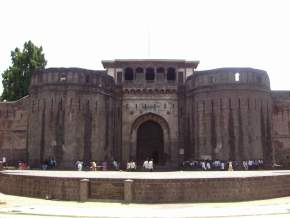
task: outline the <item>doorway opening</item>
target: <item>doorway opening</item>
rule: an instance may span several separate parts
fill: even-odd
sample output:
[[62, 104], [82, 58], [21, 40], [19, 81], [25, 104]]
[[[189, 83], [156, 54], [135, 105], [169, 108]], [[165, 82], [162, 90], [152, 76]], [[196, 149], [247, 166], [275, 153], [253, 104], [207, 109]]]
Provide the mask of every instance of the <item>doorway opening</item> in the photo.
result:
[[158, 123], [151, 120], [145, 122], [140, 125], [137, 131], [137, 146], [136, 153], [137, 161], [138, 165], [142, 164], [146, 159], [150, 159], [152, 158], [154, 162], [154, 164], [163, 165], [164, 163], [164, 147], [163, 132], [162, 128]]

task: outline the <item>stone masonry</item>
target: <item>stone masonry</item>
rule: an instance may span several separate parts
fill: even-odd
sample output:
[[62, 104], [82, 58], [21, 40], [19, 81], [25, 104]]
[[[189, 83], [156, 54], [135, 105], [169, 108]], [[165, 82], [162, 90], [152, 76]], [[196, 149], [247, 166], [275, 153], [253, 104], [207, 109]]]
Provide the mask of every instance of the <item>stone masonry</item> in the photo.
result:
[[29, 95], [15, 102], [0, 102], [0, 156], [6, 156], [9, 164], [14, 164], [21, 159], [27, 161], [33, 166], [39, 167], [41, 162], [49, 158], [55, 158], [60, 167], [72, 167], [75, 160], [92, 160], [99, 161], [116, 159], [122, 162], [133, 159], [140, 163], [146, 158], [153, 158], [158, 164], [170, 167], [179, 165], [181, 161], [189, 159], [210, 159], [233, 160], [262, 159], [269, 165], [275, 162], [290, 163], [290, 91], [271, 91], [269, 77], [265, 71], [249, 68], [225, 68], [203, 71], [196, 71], [199, 61], [171, 60], [114, 60], [102, 62], [105, 70], [89, 70], [77, 68], [52, 68], [36, 71], [32, 78]]

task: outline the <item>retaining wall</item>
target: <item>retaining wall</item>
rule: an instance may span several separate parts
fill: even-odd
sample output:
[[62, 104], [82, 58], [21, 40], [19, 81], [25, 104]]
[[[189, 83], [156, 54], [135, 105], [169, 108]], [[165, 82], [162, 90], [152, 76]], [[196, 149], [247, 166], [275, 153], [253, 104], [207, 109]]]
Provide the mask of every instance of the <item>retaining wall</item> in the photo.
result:
[[[287, 196], [290, 196], [290, 175], [266, 176], [234, 178], [218, 178], [174, 179], [135, 179], [125, 188], [125, 179], [106, 179], [90, 178], [85, 186], [80, 185], [83, 178], [69, 178], [10, 175], [0, 173], [0, 192], [7, 194], [24, 196], [42, 198], [48, 198], [64, 200], [80, 200], [84, 199], [113, 200], [123, 201], [124, 199], [128, 202], [145, 203], [161, 203], [184, 202], [209, 202], [232, 201], [237, 201], [263, 199]], [[80, 187], [85, 187], [88, 191], [82, 191]]]

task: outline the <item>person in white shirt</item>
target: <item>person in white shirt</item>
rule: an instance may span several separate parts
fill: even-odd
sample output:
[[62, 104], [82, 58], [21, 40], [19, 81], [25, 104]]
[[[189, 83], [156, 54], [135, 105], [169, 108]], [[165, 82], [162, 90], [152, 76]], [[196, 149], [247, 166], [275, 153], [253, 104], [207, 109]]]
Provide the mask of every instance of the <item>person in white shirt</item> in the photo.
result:
[[201, 163], [201, 166], [202, 170], [206, 170], [206, 164], [203, 160]]
[[232, 161], [231, 160], [228, 164], [229, 166], [228, 167], [228, 171], [233, 171], [234, 170]]
[[2, 163], [5, 168], [7, 166], [6, 157], [3, 157], [2, 159]]
[[153, 164], [153, 159], [151, 159], [148, 163], [148, 171], [149, 169], [152, 173], [154, 167]]
[[78, 171], [82, 171], [83, 163], [82, 161], [77, 161], [76, 163], [77, 169]]
[[248, 162], [247, 161], [243, 161], [243, 166], [244, 170], [248, 170]]
[[146, 159], [143, 164], [143, 168], [145, 169], [146, 172], [149, 168], [149, 163], [148, 159]]
[[119, 163], [115, 160], [113, 160], [113, 166], [115, 170], [119, 170]]
[[211, 166], [210, 162], [207, 162], [206, 165], [207, 170], [211, 170]]
[[132, 160], [131, 163], [131, 171], [136, 170], [137, 167], [135, 162]]
[[131, 161], [129, 161], [128, 160], [126, 169], [129, 171], [131, 170]]
[[225, 170], [225, 163], [223, 162], [221, 162], [221, 166], [220, 164], [221, 168], [221, 170]]

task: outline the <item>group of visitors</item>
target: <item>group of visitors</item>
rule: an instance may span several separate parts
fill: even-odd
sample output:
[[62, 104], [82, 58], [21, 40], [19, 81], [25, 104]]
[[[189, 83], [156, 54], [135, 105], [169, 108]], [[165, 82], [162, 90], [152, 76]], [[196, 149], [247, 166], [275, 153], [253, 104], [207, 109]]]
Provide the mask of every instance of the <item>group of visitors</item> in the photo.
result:
[[135, 171], [137, 169], [137, 165], [136, 165], [135, 161], [131, 160], [132, 161], [128, 161], [126, 166], [126, 170], [129, 171]]
[[264, 165], [263, 160], [254, 160], [234, 161], [214, 160], [193, 160], [191, 161], [183, 161], [181, 168], [187, 170], [201, 170], [205, 171], [210, 170], [227, 170], [231, 167], [234, 170], [254, 170], [263, 169]]
[[[93, 161], [87, 162], [87, 163], [81, 160], [77, 160], [74, 164], [77, 170], [80, 171], [85, 170], [96, 171], [100, 170], [105, 171], [109, 169], [118, 170], [120, 170], [120, 163], [116, 160], [115, 159], [111, 162], [103, 161], [99, 162]], [[154, 168], [153, 159], [146, 159], [143, 164], [142, 166], [144, 171], [153, 171]], [[137, 165], [135, 161], [133, 160], [129, 160], [124, 167], [128, 171], [136, 171], [137, 169]]]
[[29, 170], [30, 168], [29, 164], [27, 162], [20, 160], [22, 161], [18, 161], [18, 169], [21, 170]]
[[[245, 160], [241, 161], [233, 160], [235, 161], [219, 160], [191, 160], [183, 161], [180, 168], [182, 170], [200, 170], [204, 171], [217, 170], [255, 170], [264, 169], [264, 161], [260, 159], [258, 160]], [[110, 162], [105, 160], [100, 162], [93, 161], [85, 162], [81, 160], [77, 160], [74, 165], [78, 171], [87, 170], [95, 171], [100, 170], [104, 171], [109, 169], [112, 170], [121, 170], [120, 163], [114, 159]], [[54, 157], [50, 157], [44, 161], [41, 166], [42, 170], [53, 169], [57, 167], [57, 163]], [[143, 163], [141, 167], [143, 171], [153, 171], [154, 167], [153, 158], [147, 158]], [[128, 171], [137, 171], [137, 165], [134, 160], [130, 160], [122, 168]], [[20, 170], [30, 169], [29, 165], [24, 161], [18, 161], [17, 165]], [[0, 170], [7, 167], [7, 161], [5, 156], [0, 159]], [[281, 165], [274, 164], [272, 168], [277, 168], [283, 166]]]
[[[154, 166], [153, 159], [150, 159], [148, 158], [144, 161], [142, 166], [144, 171], [150, 171], [152, 172], [154, 168]], [[136, 165], [135, 161], [132, 160], [127, 162], [126, 170], [129, 171], [135, 171], [137, 168], [137, 163]]]
[[44, 170], [56, 168], [57, 164], [56, 160], [55, 159], [55, 158], [50, 157], [44, 161], [43, 162], [41, 168]]
[[146, 159], [143, 164], [143, 167], [145, 171], [151, 171], [152, 172], [154, 168], [154, 166], [153, 159]]
[[97, 162], [93, 160], [89, 161], [90, 162], [85, 162], [81, 160], [77, 160], [74, 165], [78, 171], [87, 170], [94, 171], [101, 170], [105, 171], [109, 169], [119, 170], [119, 165], [118, 161], [114, 159], [111, 163], [106, 161]]

